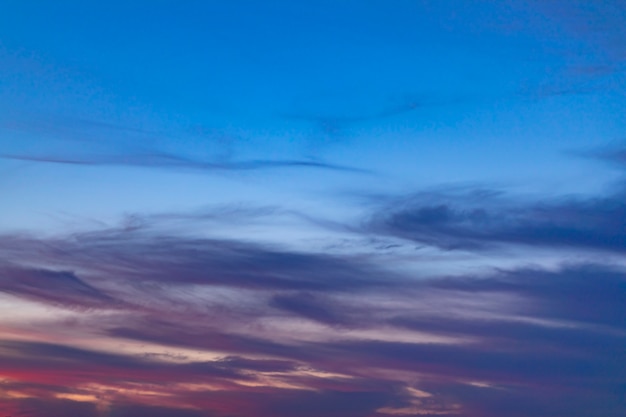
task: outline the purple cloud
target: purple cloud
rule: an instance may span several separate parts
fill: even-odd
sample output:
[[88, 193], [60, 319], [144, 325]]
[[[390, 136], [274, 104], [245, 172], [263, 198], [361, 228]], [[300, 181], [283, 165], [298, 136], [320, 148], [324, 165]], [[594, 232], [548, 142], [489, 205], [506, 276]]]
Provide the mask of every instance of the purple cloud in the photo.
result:
[[[468, 416], [522, 415], [528, 411], [539, 417], [556, 415], [585, 416], [600, 406], [612, 417], [621, 409], [624, 351], [626, 274], [621, 267], [589, 263], [564, 265], [556, 269], [522, 267], [453, 276], [392, 271], [360, 256], [297, 252], [261, 244], [163, 234], [142, 228], [101, 231], [49, 238], [18, 235], [0, 237], [0, 252], [4, 266], [0, 289], [12, 297], [81, 313], [81, 318], [28, 324], [31, 335], [88, 334], [109, 342], [101, 349], [75, 346], [75, 342], [89, 345], [89, 339], [51, 342], [3, 339], [0, 343], [0, 366], [7, 381], [5, 390], [22, 393], [1, 411], [29, 410], [33, 417], [46, 416], [46, 408], [99, 416], [134, 415], [149, 410], [156, 415], [231, 416], [345, 415], [349, 416], [434, 415], [461, 413]], [[411, 208], [412, 233], [447, 234], [446, 239], [477, 239], [478, 232], [457, 231], [461, 227], [472, 228], [485, 216], [471, 208], [457, 215], [444, 209], [424, 210]], [[589, 213], [579, 207], [597, 207], [596, 202], [571, 204], [572, 220]], [[139, 347], [144, 354], [110, 350], [112, 345]], [[135, 390], [139, 385], [153, 394]], [[522, 220], [536, 217], [518, 214]]]

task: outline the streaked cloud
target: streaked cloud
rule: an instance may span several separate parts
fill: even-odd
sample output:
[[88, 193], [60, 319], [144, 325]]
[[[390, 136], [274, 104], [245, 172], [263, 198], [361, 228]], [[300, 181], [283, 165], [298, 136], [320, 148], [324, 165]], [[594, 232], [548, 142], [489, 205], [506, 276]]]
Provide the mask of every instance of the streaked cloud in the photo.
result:
[[[119, 229], [52, 238], [5, 236], [0, 240], [0, 252], [5, 261], [25, 263], [3, 270], [3, 292], [57, 308], [80, 309], [86, 316], [76, 323], [60, 320], [43, 325], [30, 324], [40, 334], [73, 328], [75, 334], [92, 334], [118, 344], [142, 346], [143, 351], [165, 347], [166, 355], [141, 355], [68, 345], [4, 339], [1, 344], [7, 411], [27, 410], [39, 417], [49, 402], [50, 409], [90, 413], [98, 416], [133, 415], [149, 410], [161, 414], [280, 416], [309, 415], [365, 416], [412, 415], [522, 415], [517, 401], [540, 417], [547, 411], [575, 416], [589, 415], [601, 400], [610, 417], [618, 413], [626, 326], [622, 313], [626, 274], [620, 267], [595, 264], [565, 264], [557, 270], [522, 268], [456, 276], [424, 276], [395, 272], [353, 257], [298, 253], [239, 242], [151, 234], [150, 230]], [[184, 352], [194, 350], [211, 356], [205, 360], [193, 359]], [[403, 332], [405, 340], [397, 339], [390, 331]], [[553, 397], [562, 398], [562, 403], [548, 406]], [[455, 300], [478, 300], [459, 305]], [[380, 303], [381, 297], [395, 303]]]
[[576, 248], [603, 251], [622, 251], [626, 246], [626, 241], [623, 232], [626, 207], [623, 192], [592, 198], [568, 197], [548, 197], [541, 200], [517, 199], [487, 190], [470, 190], [466, 192], [440, 192], [418, 194], [394, 200], [372, 217], [371, 221], [366, 224], [367, 229], [378, 233], [391, 235], [446, 249], [459, 249], [478, 250], [493, 249], [507, 245], [522, 245], [557, 248]]
[[251, 170], [275, 168], [301, 168], [324, 169], [360, 173], [367, 173], [367, 170], [309, 160], [258, 160], [240, 161], [206, 162], [169, 154], [160, 153], [155, 154], [103, 155], [79, 156], [54, 156], [0, 155], [2, 158], [21, 161], [77, 165], [133, 166], [196, 171], [224, 171]]

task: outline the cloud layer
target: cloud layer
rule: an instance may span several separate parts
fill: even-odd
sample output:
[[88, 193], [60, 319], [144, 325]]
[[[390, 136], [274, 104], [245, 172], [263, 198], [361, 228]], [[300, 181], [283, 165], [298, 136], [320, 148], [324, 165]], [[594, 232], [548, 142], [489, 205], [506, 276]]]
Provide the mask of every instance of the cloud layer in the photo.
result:
[[[623, 410], [626, 333], [626, 272], [622, 267], [593, 261], [563, 264], [555, 269], [534, 266], [452, 275], [420, 273], [419, 263], [403, 272], [379, 265], [375, 258], [296, 251], [260, 243], [169, 234], [148, 227], [102, 230], [48, 238], [17, 234], [0, 237], [1, 272], [0, 289], [12, 303], [34, 303], [55, 312], [50, 317], [26, 323], [17, 318], [0, 322], [8, 336], [0, 340], [3, 413], [18, 416], [46, 417], [54, 413], [97, 416], [181, 415], [198, 416], [325, 416], [460, 415], [475, 417], [516, 416], [619, 416]], [[492, 192], [479, 211], [474, 192], [460, 196], [420, 195], [403, 198], [404, 204], [371, 215], [362, 234], [375, 232], [446, 249], [497, 250], [503, 245], [579, 248], [616, 252], [624, 240], [619, 193], [602, 199], [548, 201], [515, 205]]]

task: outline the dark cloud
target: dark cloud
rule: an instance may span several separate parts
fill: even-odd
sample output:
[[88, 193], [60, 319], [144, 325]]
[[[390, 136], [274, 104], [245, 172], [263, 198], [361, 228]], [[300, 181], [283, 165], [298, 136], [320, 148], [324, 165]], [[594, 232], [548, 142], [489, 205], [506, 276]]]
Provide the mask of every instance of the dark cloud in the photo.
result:
[[270, 305], [275, 308], [309, 319], [323, 323], [333, 325], [343, 325], [347, 324], [347, 317], [336, 311], [332, 304], [325, 303], [313, 294], [309, 293], [300, 293], [292, 295], [277, 295], [272, 298]]
[[585, 151], [571, 152], [574, 156], [579, 156], [587, 158], [592, 158], [610, 163], [620, 168], [626, 168], [626, 144], [621, 143], [618, 145], [612, 145], [597, 149]]
[[151, 406], [132, 404], [128, 404], [126, 405], [116, 405], [110, 408], [106, 413], [101, 415], [103, 417], [142, 417], [146, 416], [155, 417], [209, 417], [214, 415], [214, 414], [202, 411], [190, 409], [165, 407]]
[[540, 385], [547, 386], [565, 384], [571, 381], [599, 378], [620, 378], [624, 371], [615, 368], [623, 358], [610, 357], [602, 358], [563, 351], [526, 351], [522, 348], [518, 349], [506, 349], [497, 345], [472, 344], [446, 345], [423, 343], [391, 342], [373, 341], [348, 341], [322, 346], [331, 355], [341, 358], [354, 366], [358, 364], [405, 371], [409, 371], [436, 379], [468, 381], [490, 381], [496, 385], [505, 384], [526, 384], [541, 381]]
[[40, 269], [35, 269], [6, 265], [0, 267], [0, 292], [2, 292], [51, 304], [57, 304], [62, 306], [83, 308], [112, 307], [118, 303], [114, 298], [86, 283], [70, 271], [59, 271]]
[[626, 317], [623, 313], [626, 306], [626, 273], [621, 269], [589, 264], [567, 266], [559, 271], [548, 271], [537, 269], [521, 269], [510, 271], [504, 271], [491, 277], [456, 279], [445, 279], [437, 281], [434, 285], [441, 288], [469, 293], [506, 292], [524, 296], [533, 301], [531, 313], [539, 317], [621, 327], [626, 329]]
[[568, 389], [564, 387], [552, 387], [548, 389], [541, 389], [533, 386], [515, 385], [507, 385], [496, 387], [489, 387], [466, 384], [457, 384], [453, 383], [441, 384], [428, 384], [428, 389], [437, 393], [442, 397], [450, 401], [457, 401], [464, 404], [463, 415], [470, 417], [498, 417], [502, 416], [521, 417], [531, 416], [536, 417], [572, 417], [599, 416], [618, 417], [622, 411], [624, 402], [620, 398], [623, 389], [615, 392], [596, 390], [591, 387], [584, 389]]
[[269, 415], [279, 417], [320, 416], [335, 416], [364, 417], [373, 415], [378, 408], [390, 404], [401, 404], [406, 396], [392, 385], [380, 383], [368, 390], [358, 385], [349, 390], [333, 389], [300, 390], [294, 389], [263, 389], [255, 391], [225, 392], [205, 392], [201, 395], [192, 395], [187, 399], [195, 405], [220, 410], [212, 414], [227, 416], [242, 416], [261, 417]]
[[582, 249], [620, 252], [626, 249], [626, 196], [622, 193], [595, 198], [548, 198], [543, 201], [516, 201], [494, 193], [475, 192], [464, 194], [419, 194], [393, 203], [379, 211], [366, 225], [367, 230], [398, 237], [446, 249], [462, 249], [477, 250], [493, 248], [507, 244], [518, 244], [541, 247]]
[[320, 392], [303, 392], [270, 405], [267, 407], [267, 411], [270, 415], [281, 416], [291, 416], [314, 417], [320, 416], [339, 417], [358, 417], [367, 416], [377, 409], [386, 405], [390, 401], [391, 397], [389, 393], [377, 391], [369, 392], [350, 392], [322, 391]]
[[[49, 343], [17, 341], [0, 341], [0, 346], [12, 359], [4, 359], [5, 363], [5, 367], [8, 366], [7, 361], [12, 360], [16, 362], [27, 359], [32, 367], [41, 366], [46, 363], [52, 366], [56, 363], [61, 362], [67, 366], [71, 364], [93, 364], [130, 369], [138, 369], [143, 368], [149, 363], [140, 358], [134, 358], [123, 355], [108, 353], [97, 352], [74, 347]], [[37, 362], [33, 364], [33, 359]]]
[[[25, 398], [27, 399], [15, 400], [6, 405], [11, 408], [7, 412], [12, 413], [7, 417], [54, 417], [63, 416], [84, 417], [98, 416], [97, 405], [91, 402], [84, 402], [60, 399]], [[1, 407], [0, 411], [4, 411]]]
[[455, 317], [429, 317], [418, 316], [414, 317], [397, 317], [390, 320], [391, 324], [416, 331], [433, 333], [450, 336], [465, 336], [479, 339], [483, 345], [496, 348], [524, 351], [534, 350], [540, 352], [557, 350], [570, 353], [574, 352], [583, 353], [589, 351], [607, 354], [618, 354], [626, 341], [625, 337], [617, 332], [601, 331], [595, 328], [590, 328], [577, 324], [557, 326], [533, 322]]
[[613, 161], [619, 164], [623, 167], [626, 167], [626, 148], [622, 148], [624, 149], [616, 149], [607, 153], [603, 155], [607, 160]]
[[146, 416], [163, 417], [212, 417], [213, 414], [196, 410], [191, 410], [187, 408], [179, 408], [139, 405], [137, 404], [116, 404], [104, 409], [97, 407], [96, 403], [85, 401], [75, 401], [66, 399], [26, 398], [8, 401], [4, 409], [0, 405], [0, 412], [9, 413], [8, 417], [57, 417], [61, 416], [84, 417], [142, 417]]

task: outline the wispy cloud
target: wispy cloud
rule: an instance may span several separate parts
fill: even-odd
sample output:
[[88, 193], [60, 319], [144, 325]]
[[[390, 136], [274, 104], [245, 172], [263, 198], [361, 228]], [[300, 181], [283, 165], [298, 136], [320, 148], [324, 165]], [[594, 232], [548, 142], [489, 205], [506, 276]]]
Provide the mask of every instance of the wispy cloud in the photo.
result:
[[368, 173], [368, 170], [316, 161], [312, 160], [256, 160], [234, 161], [217, 161], [213, 162], [196, 160], [172, 154], [162, 153], [150, 153], [145, 154], [99, 155], [75, 156], [54, 156], [18, 155], [6, 154], [0, 155], [3, 159], [8, 159], [33, 162], [78, 165], [101, 166], [131, 166], [196, 171], [241, 171], [280, 168], [304, 168], [361, 173]]
[[359, 123], [384, 119], [408, 113], [427, 105], [433, 105], [423, 100], [413, 99], [407, 99], [398, 104], [389, 106], [381, 110], [372, 112], [368, 114], [352, 115], [315, 115], [302, 113], [300, 114], [285, 114], [284, 117], [288, 119], [305, 121], [310, 123], [318, 128], [325, 134], [332, 135], [336, 134], [347, 128]]
[[59, 305], [66, 307], [88, 308], [93, 307], [104, 307], [115, 304], [116, 300], [105, 293], [84, 282], [72, 272], [30, 268], [9, 265], [0, 266], [0, 291], [22, 297]]
[[[182, 127], [177, 130], [168, 132], [152, 131], [136, 127], [96, 120], [78, 119], [56, 116], [40, 117], [32, 116], [4, 120], [0, 119], [0, 130], [14, 134], [23, 135], [25, 139], [37, 143], [38, 152], [3, 152], [0, 157], [4, 159], [45, 163], [96, 166], [130, 166], [187, 171], [239, 171], [290, 168], [317, 169], [358, 173], [372, 173], [366, 169], [330, 163], [317, 159], [237, 159], [237, 155], [233, 146], [233, 142], [240, 140], [227, 132], [215, 131], [199, 128], [191, 129]], [[192, 157], [187, 148], [174, 153], [161, 151], [160, 146], [169, 143], [181, 143], [180, 137], [193, 138], [203, 143], [203, 153], [213, 153], [212, 157], [200, 158]], [[76, 141], [81, 143], [82, 152], [76, 152]]]
[[626, 236], [623, 232], [626, 215], [626, 201], [622, 192], [595, 198], [551, 197], [543, 200], [527, 201], [509, 198], [496, 192], [479, 192], [443, 193], [425, 193], [397, 199], [374, 215], [366, 224], [365, 229], [379, 233], [391, 235], [446, 249], [467, 249], [474, 250], [489, 249], [508, 244], [560, 248], [576, 248], [618, 252], [626, 248]]
[[[0, 290], [20, 299], [56, 308], [81, 309], [81, 320], [31, 323], [29, 329], [40, 334], [72, 331], [99, 337], [100, 350], [68, 344], [4, 339], [0, 345], [5, 392], [21, 393], [8, 399], [2, 411], [28, 410], [34, 417], [46, 416], [44, 408], [101, 416], [134, 415], [148, 410], [156, 415], [225, 416], [306, 415], [367, 416], [412, 415], [523, 416], [522, 409], [541, 417], [552, 415], [587, 416], [601, 405], [609, 416], [619, 416], [624, 337], [623, 299], [626, 275], [622, 268], [598, 264], [567, 264], [557, 269], [519, 268], [446, 277], [393, 272], [372, 260], [352, 256], [305, 253], [242, 242], [159, 234], [148, 230], [113, 229], [51, 238], [16, 235], [0, 237], [0, 256], [5, 263]], [[143, 354], [110, 350], [109, 345], [140, 346]]]

